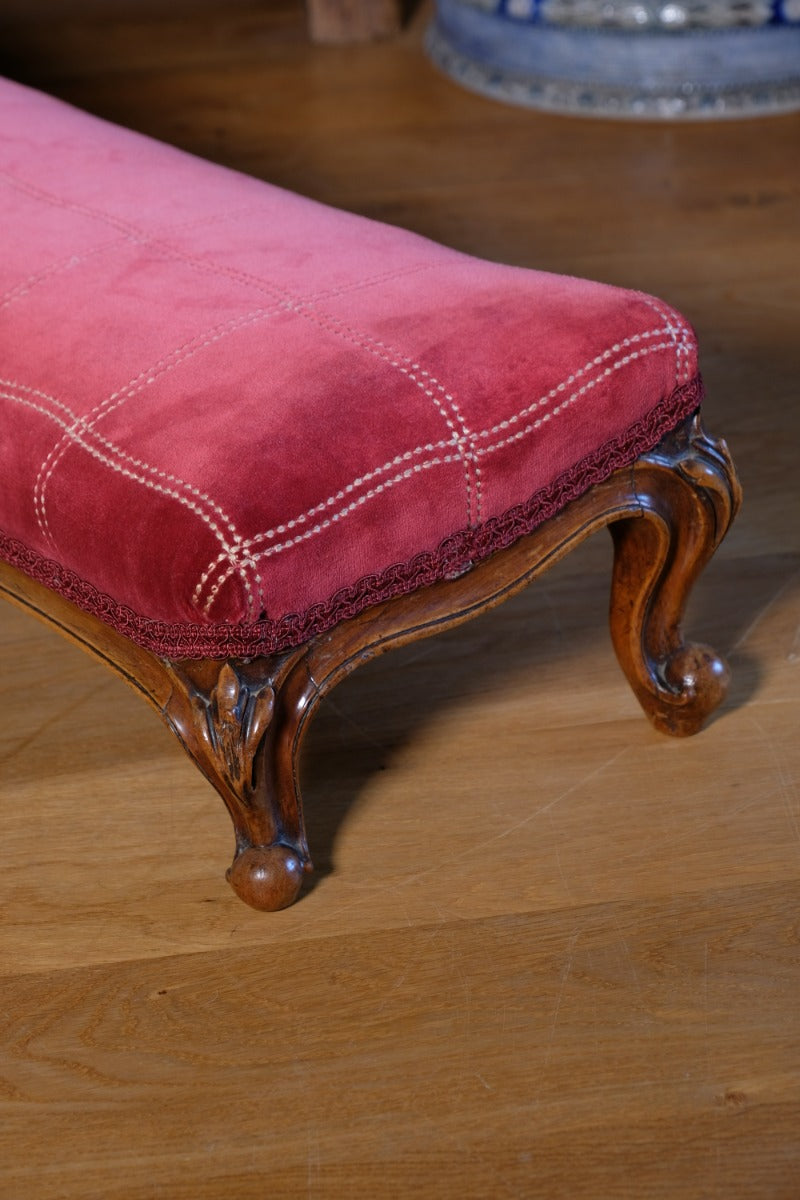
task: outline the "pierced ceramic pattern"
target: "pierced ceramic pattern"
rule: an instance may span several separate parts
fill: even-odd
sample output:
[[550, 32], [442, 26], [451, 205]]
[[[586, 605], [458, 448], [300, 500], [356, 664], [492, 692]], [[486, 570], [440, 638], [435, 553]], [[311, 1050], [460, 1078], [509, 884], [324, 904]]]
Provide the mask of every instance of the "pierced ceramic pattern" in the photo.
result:
[[766, 115], [800, 108], [800, 0], [437, 0], [436, 17], [428, 36], [428, 51], [438, 66], [468, 88], [513, 103], [568, 113], [631, 118], [711, 118]]

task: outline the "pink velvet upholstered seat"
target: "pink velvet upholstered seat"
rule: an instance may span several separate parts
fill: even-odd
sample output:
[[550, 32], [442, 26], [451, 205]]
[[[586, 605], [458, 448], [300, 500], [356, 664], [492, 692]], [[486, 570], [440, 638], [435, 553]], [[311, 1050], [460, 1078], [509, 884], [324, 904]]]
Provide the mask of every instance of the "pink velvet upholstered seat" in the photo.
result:
[[1, 84], [0, 104], [0, 556], [146, 648], [173, 659], [259, 655], [294, 645], [377, 602], [454, 575], [530, 531], [578, 495], [652, 447], [700, 403], [694, 336], [685, 321], [663, 302], [632, 291], [477, 260], [406, 232], [328, 208], [120, 129], [12, 83]]

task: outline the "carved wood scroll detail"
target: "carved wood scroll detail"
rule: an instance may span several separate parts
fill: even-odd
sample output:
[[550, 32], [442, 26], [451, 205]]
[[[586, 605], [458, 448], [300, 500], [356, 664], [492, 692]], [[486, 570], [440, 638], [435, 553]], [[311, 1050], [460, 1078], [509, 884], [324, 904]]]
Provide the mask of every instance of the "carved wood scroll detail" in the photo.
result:
[[741, 502], [741, 491], [727, 445], [707, 435], [698, 412], [633, 465], [633, 486], [642, 519], [623, 519], [610, 526], [616, 547], [610, 622], [612, 639], [620, 664], [646, 714], [660, 731], [679, 736], [696, 733], [725, 697], [730, 679], [726, 662], [710, 647], [683, 640], [682, 625], [685, 609], [692, 586], [729, 528]]
[[698, 410], [662, 440], [652, 453], [641, 458], [640, 463], [657, 463], [679, 472], [713, 508], [715, 520], [713, 539], [713, 550], [719, 545], [739, 510], [742, 499], [741, 488], [728, 447], [724, 439], [712, 437], [705, 429]]
[[201, 734], [207, 738], [211, 749], [231, 786], [243, 794], [253, 790], [253, 761], [272, 717], [275, 699], [274, 689], [266, 680], [250, 686], [231, 662], [224, 662], [216, 683], [207, 700], [203, 698], [197, 713], [197, 721]]

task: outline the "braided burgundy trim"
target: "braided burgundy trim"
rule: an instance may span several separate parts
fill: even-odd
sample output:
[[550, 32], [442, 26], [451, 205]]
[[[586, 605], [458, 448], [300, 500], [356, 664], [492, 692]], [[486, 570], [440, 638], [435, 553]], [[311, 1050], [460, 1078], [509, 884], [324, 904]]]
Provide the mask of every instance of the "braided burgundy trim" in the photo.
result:
[[366, 576], [303, 612], [249, 624], [205, 626], [187, 623], [167, 623], [149, 619], [114, 601], [72, 572], [0, 532], [0, 557], [151, 652], [168, 659], [237, 658], [273, 654], [303, 643], [373, 605], [458, 574], [534, 530], [583, 493], [652, 448], [699, 405], [704, 395], [700, 375], [677, 389], [669, 397], [620, 436], [604, 444], [529, 499], [474, 529], [463, 529], [445, 538], [436, 550], [423, 552], [406, 562], [394, 564], [378, 574]]

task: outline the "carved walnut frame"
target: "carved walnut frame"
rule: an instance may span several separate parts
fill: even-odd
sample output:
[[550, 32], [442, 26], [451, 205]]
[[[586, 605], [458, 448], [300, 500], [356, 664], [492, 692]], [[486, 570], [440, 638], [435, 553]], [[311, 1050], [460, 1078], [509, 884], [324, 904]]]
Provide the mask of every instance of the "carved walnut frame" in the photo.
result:
[[298, 772], [299, 751], [310, 720], [321, 699], [356, 667], [388, 649], [451, 628], [511, 597], [601, 526], [609, 526], [615, 547], [610, 613], [611, 636], [619, 662], [644, 711], [658, 729], [678, 737], [695, 733], [724, 697], [728, 682], [728, 666], [711, 648], [685, 641], [680, 627], [689, 590], [725, 534], [740, 504], [740, 488], [726, 445], [707, 436], [697, 413], [646, 454], [573, 502], [537, 530], [461, 575], [380, 604], [297, 647], [269, 657], [220, 661], [210, 659], [171, 661], [157, 657], [7, 564], [0, 562], [0, 593], [57, 628], [105, 662], [151, 702], [222, 797], [232, 817], [236, 839], [235, 858], [226, 876], [241, 899], [257, 909], [275, 910], [292, 904], [311, 865], [304, 826]]

